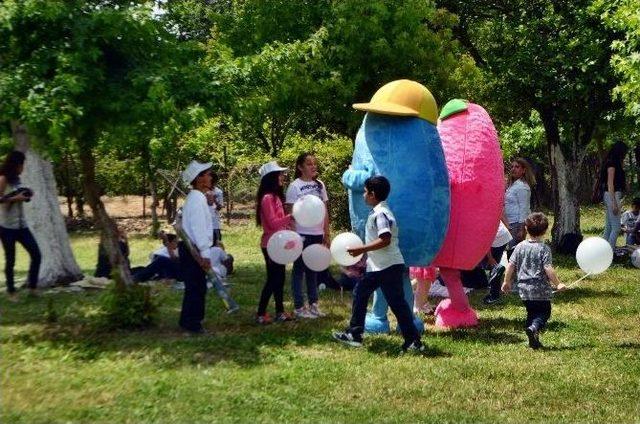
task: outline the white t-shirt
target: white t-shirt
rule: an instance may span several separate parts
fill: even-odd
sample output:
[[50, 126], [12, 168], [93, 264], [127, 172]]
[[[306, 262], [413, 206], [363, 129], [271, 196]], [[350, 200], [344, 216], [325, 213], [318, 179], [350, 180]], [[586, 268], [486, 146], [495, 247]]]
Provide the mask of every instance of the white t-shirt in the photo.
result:
[[[150, 260], [153, 260], [155, 256], [160, 256], [165, 257], [171, 259], [168, 249], [166, 246], [162, 246], [150, 254]], [[174, 253], [176, 258], [180, 257], [179, 256], [178, 250], [176, 249]]]
[[[314, 195], [318, 197], [325, 203], [328, 201], [328, 197], [324, 183], [321, 180], [307, 181], [298, 178], [292, 182], [287, 189], [285, 203], [293, 205], [298, 199], [305, 195]], [[300, 234], [313, 235], [324, 235], [324, 223], [320, 223], [318, 226], [312, 227], [303, 227], [296, 222], [296, 232]]]
[[227, 269], [221, 262], [227, 259], [227, 255], [225, 251], [221, 248], [217, 246], [213, 246], [210, 250], [210, 255], [209, 257], [213, 271], [221, 278], [225, 278], [227, 274]]
[[[220, 223], [220, 213], [217, 206], [214, 204], [209, 206], [212, 218], [212, 223], [214, 231], [221, 228]], [[216, 202], [222, 208], [224, 204], [223, 193], [219, 187], [215, 187], [212, 192]]]
[[370, 251], [367, 254], [366, 268], [367, 272], [375, 272], [383, 270], [391, 266], [399, 264], [404, 264], [404, 260], [398, 245], [398, 227], [394, 215], [388, 207], [386, 200], [377, 204], [370, 213], [367, 220], [365, 232], [365, 244], [369, 244], [383, 234], [387, 233], [391, 233], [391, 240], [389, 245], [381, 249]]
[[504, 222], [500, 221], [496, 236], [493, 242], [491, 247], [500, 247], [505, 245], [510, 242], [513, 238], [508, 229], [503, 223]]

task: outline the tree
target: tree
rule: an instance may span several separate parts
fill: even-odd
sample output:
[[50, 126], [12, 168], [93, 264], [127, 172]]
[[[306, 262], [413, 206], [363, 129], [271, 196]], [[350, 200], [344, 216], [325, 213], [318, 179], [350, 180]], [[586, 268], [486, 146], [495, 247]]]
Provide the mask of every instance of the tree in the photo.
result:
[[73, 255], [63, 217], [59, 208], [56, 185], [52, 164], [30, 148], [29, 136], [24, 126], [13, 122], [11, 127], [16, 149], [26, 153], [26, 165], [22, 179], [24, 184], [34, 190], [36, 194], [29, 206], [24, 209], [27, 219], [42, 253], [42, 263], [39, 271], [38, 286], [45, 287], [61, 283], [67, 283], [79, 280], [83, 275]]
[[83, 185], [86, 199], [101, 230], [101, 236], [118, 284], [128, 285], [132, 279], [118, 247], [115, 222], [109, 217], [100, 198], [101, 191], [95, 177], [96, 161], [94, 149], [101, 136], [117, 129], [136, 126], [147, 119], [146, 109], [137, 108], [149, 95], [149, 91], [161, 69], [169, 64], [174, 45], [173, 38], [162, 29], [158, 21], [152, 18], [151, 2], [69, 0], [65, 1], [27, 0], [10, 0], [0, 4], [0, 61], [0, 92], [4, 93], [0, 101], [0, 118], [19, 121], [42, 141], [39, 146], [55, 155], [63, 151], [68, 142], [76, 145], [82, 169]]
[[609, 46], [619, 36], [604, 25], [600, 17], [601, 5], [589, 0], [572, 1], [522, 0], [495, 1], [483, 0], [459, 2], [445, 0], [438, 3], [458, 16], [459, 21], [454, 31], [457, 38], [485, 71], [490, 80], [489, 89], [494, 104], [503, 104], [501, 110], [518, 117], [526, 116], [532, 108], [537, 111], [544, 127], [550, 165], [555, 217], [552, 233], [554, 245], [558, 243], [564, 234], [580, 231], [579, 204], [576, 193], [581, 169], [595, 131], [607, 115], [620, 107], [612, 101], [611, 90], [617, 83], [610, 65], [612, 52]]

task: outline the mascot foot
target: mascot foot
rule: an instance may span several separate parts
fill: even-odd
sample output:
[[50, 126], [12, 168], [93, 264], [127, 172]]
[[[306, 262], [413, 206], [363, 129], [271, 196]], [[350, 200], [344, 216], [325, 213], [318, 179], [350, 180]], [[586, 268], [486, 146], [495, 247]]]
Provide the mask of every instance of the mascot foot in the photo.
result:
[[437, 307], [435, 313], [436, 320], [434, 324], [438, 327], [456, 328], [471, 327], [478, 325], [478, 319], [476, 311], [469, 307], [463, 310], [460, 310], [453, 307], [450, 299], [443, 299]]
[[[414, 315], [413, 319], [414, 325], [416, 328], [419, 334], [424, 334], [425, 330], [424, 321], [416, 315]], [[401, 333], [401, 329], [400, 326], [396, 326], [396, 331], [399, 335]]]
[[390, 333], [390, 327], [389, 322], [387, 318], [381, 319], [376, 317], [372, 314], [368, 313], [365, 320], [365, 332], [370, 333]]

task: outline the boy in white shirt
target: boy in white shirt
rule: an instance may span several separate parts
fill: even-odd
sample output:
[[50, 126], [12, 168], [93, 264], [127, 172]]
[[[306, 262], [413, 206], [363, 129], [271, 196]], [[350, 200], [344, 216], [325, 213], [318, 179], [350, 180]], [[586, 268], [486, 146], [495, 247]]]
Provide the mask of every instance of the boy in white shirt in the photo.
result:
[[404, 339], [402, 347], [403, 351], [422, 352], [426, 349], [420, 339], [420, 335], [414, 324], [411, 309], [405, 300], [403, 286], [403, 275], [405, 271], [404, 259], [398, 247], [398, 229], [395, 218], [386, 201], [391, 188], [388, 180], [382, 176], [375, 176], [366, 180], [364, 196], [365, 202], [374, 208], [367, 220], [365, 231], [365, 245], [361, 247], [347, 250], [353, 257], [367, 253], [366, 272], [363, 278], [357, 283], [353, 295], [352, 315], [349, 327], [343, 332], [333, 332], [334, 339], [351, 346], [358, 347], [362, 346], [362, 336], [364, 328], [367, 304], [372, 293], [380, 287], [392, 311], [396, 317]]

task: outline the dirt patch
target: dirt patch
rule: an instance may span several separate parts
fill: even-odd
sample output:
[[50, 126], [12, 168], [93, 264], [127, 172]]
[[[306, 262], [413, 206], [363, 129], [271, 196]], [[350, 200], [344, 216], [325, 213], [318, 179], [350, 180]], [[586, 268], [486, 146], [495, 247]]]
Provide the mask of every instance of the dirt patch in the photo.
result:
[[[143, 196], [126, 195], [128, 196], [102, 197], [107, 213], [123, 228], [130, 234], [149, 234], [152, 225], [151, 210], [151, 198], [149, 197], [143, 200]], [[68, 231], [89, 231], [96, 230], [92, 217], [91, 209], [87, 206], [84, 207], [85, 218], [77, 218], [74, 205], [74, 219], [69, 219], [66, 198], [59, 197], [60, 209], [67, 223]], [[253, 220], [254, 204], [239, 204], [235, 203], [229, 217], [229, 224], [227, 224], [226, 210], [222, 215], [223, 224], [232, 225], [245, 224]], [[170, 226], [161, 208], [158, 208], [159, 217], [161, 228], [166, 228]]]

